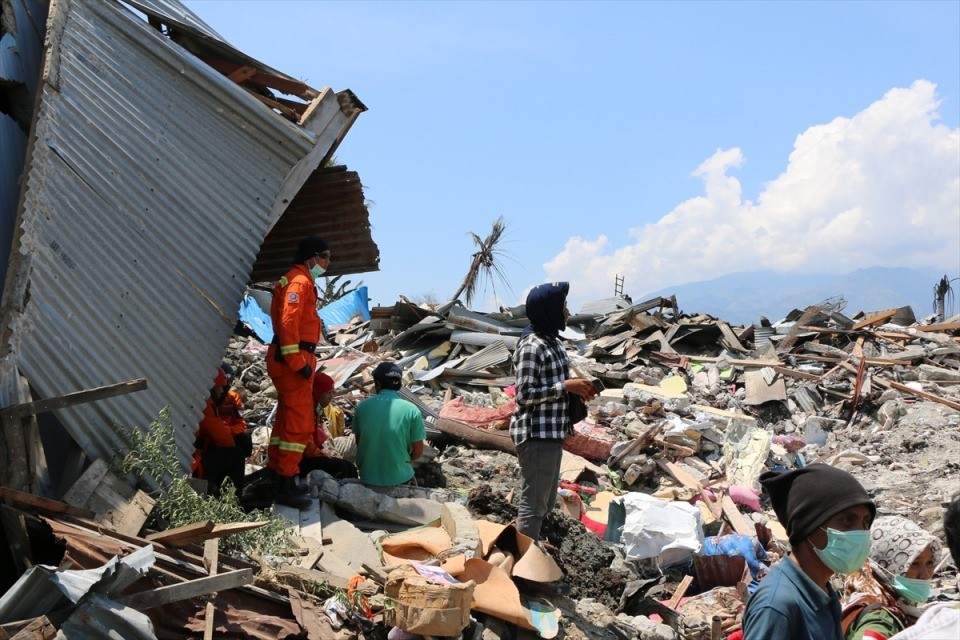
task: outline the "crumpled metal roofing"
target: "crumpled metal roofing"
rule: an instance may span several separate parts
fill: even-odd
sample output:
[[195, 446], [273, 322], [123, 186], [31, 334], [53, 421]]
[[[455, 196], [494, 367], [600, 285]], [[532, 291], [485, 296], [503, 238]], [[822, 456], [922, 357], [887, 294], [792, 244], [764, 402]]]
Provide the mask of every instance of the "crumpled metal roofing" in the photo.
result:
[[356, 113], [343, 113], [336, 94], [320, 91], [312, 130], [292, 124], [113, 0], [61, 0], [51, 7], [44, 69], [11, 268], [17, 275], [4, 295], [3, 322], [12, 335], [4, 346], [15, 353], [19, 367], [41, 399], [143, 377], [149, 381], [145, 391], [60, 410], [56, 415], [88, 456], [108, 459], [125, 444], [115, 425], [146, 428], [163, 407], [169, 407], [181, 461], [186, 465], [192, 453], [193, 437], [214, 372], [230, 336], [257, 250], [275, 221], [281, 194], [296, 192], [312, 171], [304, 162], [318, 162], [348, 129]]
[[333, 276], [379, 270], [379, 251], [372, 238], [372, 232], [362, 184], [357, 173], [339, 166], [316, 170], [307, 180], [262, 244], [250, 278], [254, 282], [275, 281], [291, 268], [294, 248], [299, 240], [308, 235], [318, 235], [326, 240], [331, 250], [332, 259], [326, 275]]

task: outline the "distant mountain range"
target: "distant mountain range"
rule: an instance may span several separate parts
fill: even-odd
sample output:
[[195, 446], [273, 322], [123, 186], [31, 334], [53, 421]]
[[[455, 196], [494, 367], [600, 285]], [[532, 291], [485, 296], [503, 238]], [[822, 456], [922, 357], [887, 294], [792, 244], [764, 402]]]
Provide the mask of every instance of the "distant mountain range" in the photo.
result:
[[[858, 270], [842, 275], [813, 275], [767, 271], [745, 272], [726, 275], [712, 280], [695, 282], [670, 287], [633, 299], [636, 303], [653, 297], [675, 294], [680, 311], [691, 314], [706, 313], [736, 325], [758, 322], [762, 314], [774, 323], [794, 309], [802, 309], [840, 295], [847, 303], [840, 312], [850, 317], [860, 311], [875, 311], [910, 305], [918, 320], [932, 313], [934, 287], [945, 274], [931, 269], [873, 267]], [[960, 301], [960, 281], [953, 285]], [[946, 315], [952, 315], [949, 303]]]

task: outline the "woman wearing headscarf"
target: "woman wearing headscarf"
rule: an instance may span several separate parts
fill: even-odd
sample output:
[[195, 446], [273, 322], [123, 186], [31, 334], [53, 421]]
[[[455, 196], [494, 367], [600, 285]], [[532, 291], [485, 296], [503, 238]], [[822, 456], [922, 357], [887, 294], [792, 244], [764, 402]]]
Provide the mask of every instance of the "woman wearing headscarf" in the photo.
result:
[[863, 567], [870, 550], [870, 527], [875, 515], [875, 506], [862, 485], [848, 472], [824, 464], [812, 465], [783, 473], [771, 471], [760, 475], [760, 484], [768, 495], [780, 523], [786, 528], [792, 552], [769, 570], [747, 602], [743, 618], [743, 640], [843, 640], [840, 598], [829, 582], [832, 574], [851, 574]]
[[885, 640], [914, 623], [920, 613], [916, 606], [927, 601], [930, 589], [930, 581], [940, 549], [940, 542], [936, 537], [909, 520], [896, 516], [886, 516], [875, 519], [871, 531], [872, 541], [869, 560], [862, 570], [847, 577], [844, 587], [845, 596], [842, 620], [847, 640]]
[[568, 357], [559, 337], [570, 315], [565, 304], [570, 285], [566, 282], [537, 285], [530, 291], [526, 300], [526, 315], [530, 322], [518, 342], [513, 358], [516, 381], [516, 408], [510, 422], [510, 435], [517, 448], [521, 477], [520, 501], [518, 511], [517, 530], [538, 541], [543, 518], [555, 505], [563, 442], [572, 427], [568, 411], [568, 393], [588, 400], [594, 393], [592, 381], [582, 378], [569, 378]]

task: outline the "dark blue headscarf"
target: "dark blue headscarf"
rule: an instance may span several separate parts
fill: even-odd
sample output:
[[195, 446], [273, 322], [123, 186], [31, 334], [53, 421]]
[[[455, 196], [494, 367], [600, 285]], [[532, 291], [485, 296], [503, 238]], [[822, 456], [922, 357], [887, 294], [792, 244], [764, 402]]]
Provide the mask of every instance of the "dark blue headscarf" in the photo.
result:
[[539, 285], [530, 290], [526, 299], [526, 315], [531, 324], [523, 331], [524, 335], [533, 332], [544, 335], [556, 336], [567, 326], [563, 311], [569, 288], [569, 282], [553, 282]]

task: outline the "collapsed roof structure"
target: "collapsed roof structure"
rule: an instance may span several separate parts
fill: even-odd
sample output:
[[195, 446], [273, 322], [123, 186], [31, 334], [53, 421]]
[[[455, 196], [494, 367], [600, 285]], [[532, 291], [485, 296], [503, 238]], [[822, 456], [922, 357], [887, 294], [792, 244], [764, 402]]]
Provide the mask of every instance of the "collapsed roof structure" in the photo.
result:
[[[344, 250], [330, 268], [330, 276], [376, 270], [379, 260], [358, 175], [342, 167], [328, 167], [337, 148], [365, 106], [350, 90], [314, 89], [238, 51], [177, 0], [0, 0], [0, 274], [6, 273], [0, 310], [0, 403], [4, 433], [0, 440], [0, 483], [34, 492], [56, 479], [43, 476], [49, 467], [75, 476], [87, 459], [109, 458], [124, 444], [118, 427], [147, 428], [165, 406], [176, 428], [179, 457], [186, 465], [210, 380], [230, 338], [247, 283], [282, 274], [300, 237], [317, 233]], [[62, 458], [44, 465], [35, 413], [53, 409], [55, 427], [42, 433]], [[82, 404], [62, 398], [86, 390]]]

